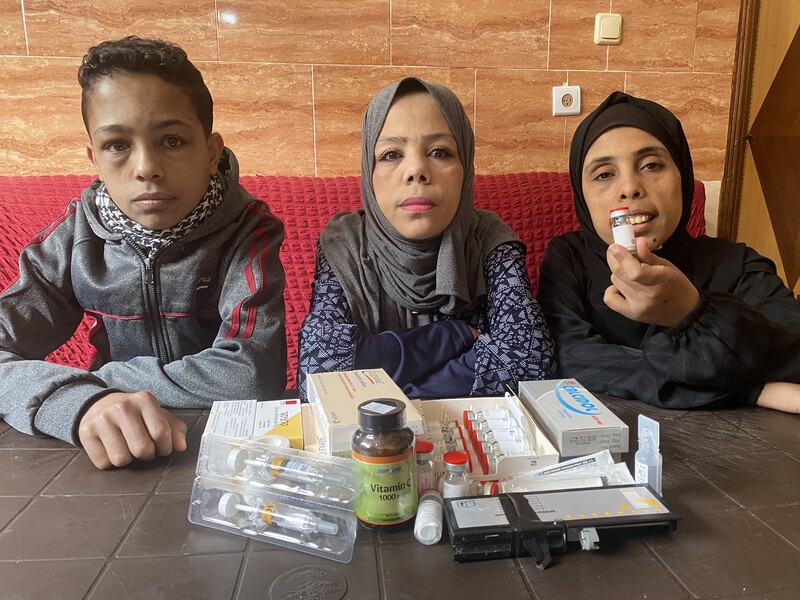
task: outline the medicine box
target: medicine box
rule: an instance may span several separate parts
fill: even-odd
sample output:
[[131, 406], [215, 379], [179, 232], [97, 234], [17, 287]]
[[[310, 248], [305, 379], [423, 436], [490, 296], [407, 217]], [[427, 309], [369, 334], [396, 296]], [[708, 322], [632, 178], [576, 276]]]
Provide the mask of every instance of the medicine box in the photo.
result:
[[315, 454], [324, 455], [328, 455], [326, 437], [323, 433], [315, 416], [312, 405], [304, 403], [301, 408], [303, 427], [303, 434], [304, 450]]
[[563, 460], [573, 457], [587, 455], [606, 449], [613, 453], [623, 453], [629, 450], [629, 427], [598, 399], [574, 379], [555, 379], [553, 380], [527, 381], [519, 383], [519, 397], [559, 450]]
[[[426, 425], [426, 435], [421, 438], [434, 441], [432, 434], [439, 430], [439, 425], [454, 421], [458, 423], [459, 433], [464, 441], [464, 445], [470, 456], [470, 478], [475, 481], [497, 480], [511, 474], [529, 471], [553, 465], [559, 462], [559, 455], [557, 450], [540, 429], [516, 396], [508, 395], [504, 397], [475, 397], [433, 400], [412, 400], [423, 414]], [[489, 466], [483, 464], [467, 430], [464, 420], [465, 411], [476, 412], [505, 408], [517, 423], [522, 437], [527, 443], [527, 450], [509, 453], [497, 459], [496, 464]], [[434, 460], [434, 476], [439, 477], [443, 472], [443, 464], [438, 460]]]
[[308, 398], [325, 439], [323, 445], [330, 455], [351, 456], [351, 440], [358, 427], [358, 405], [365, 401], [380, 398], [389, 398], [398, 399], [406, 404], [406, 425], [417, 435], [421, 435], [425, 432], [422, 416], [416, 408], [383, 369], [367, 369], [361, 370], [310, 374], [307, 379], [308, 387]]
[[213, 403], [204, 433], [240, 439], [270, 435], [279, 435], [288, 439], [292, 448], [303, 450], [303, 426], [300, 400], [294, 399], [269, 401], [244, 400], [218, 401]]

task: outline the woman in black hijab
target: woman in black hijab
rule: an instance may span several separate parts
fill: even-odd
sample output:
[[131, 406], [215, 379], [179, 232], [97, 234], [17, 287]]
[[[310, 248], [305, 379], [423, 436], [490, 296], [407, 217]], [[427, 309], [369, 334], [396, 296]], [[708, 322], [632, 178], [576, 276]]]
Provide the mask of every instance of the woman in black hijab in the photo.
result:
[[409, 397], [446, 397], [470, 395], [500, 395], [520, 380], [548, 378], [554, 372], [553, 346], [537, 301], [533, 299], [525, 265], [525, 248], [511, 229], [494, 214], [473, 208], [474, 138], [471, 125], [458, 98], [446, 87], [410, 76], [379, 91], [366, 109], [362, 129], [362, 167], [361, 190], [364, 209], [335, 215], [320, 235], [310, 309], [299, 336], [298, 389], [304, 398], [307, 373], [382, 367]]
[[[557, 347], [558, 375], [575, 378], [593, 392], [638, 399], [653, 405], [677, 409], [724, 404], [754, 404], [800, 414], [800, 305], [776, 274], [774, 264], [745, 245], [705, 236], [691, 238], [686, 230], [693, 195], [694, 177], [690, 152], [680, 122], [669, 110], [654, 102], [615, 92], [584, 120], [574, 134], [570, 155], [570, 174], [580, 231], [553, 238], [544, 253], [538, 294]], [[613, 242], [608, 211], [626, 205], [633, 215], [636, 249], [634, 254]]]

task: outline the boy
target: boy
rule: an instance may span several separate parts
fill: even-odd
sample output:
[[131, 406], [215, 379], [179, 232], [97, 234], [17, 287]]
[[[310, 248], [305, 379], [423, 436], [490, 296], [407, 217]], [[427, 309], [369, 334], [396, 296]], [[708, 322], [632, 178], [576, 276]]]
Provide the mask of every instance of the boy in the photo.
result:
[[[276, 398], [285, 388], [284, 275], [278, 253], [284, 234], [282, 223], [239, 185], [237, 160], [212, 127], [213, 102], [201, 75], [180, 47], [159, 41], [129, 37], [90, 48], [79, 69], [83, 118], [90, 139], [86, 150], [100, 177], [67, 207], [66, 212], [33, 240], [20, 256], [20, 278], [0, 295], [0, 418], [22, 432], [47, 434], [84, 447], [93, 464], [102, 469], [185, 450], [186, 425], [162, 407], [207, 408], [214, 399]], [[43, 358], [70, 337], [86, 312], [97, 319], [91, 338], [99, 356], [89, 371], [43, 362]]]

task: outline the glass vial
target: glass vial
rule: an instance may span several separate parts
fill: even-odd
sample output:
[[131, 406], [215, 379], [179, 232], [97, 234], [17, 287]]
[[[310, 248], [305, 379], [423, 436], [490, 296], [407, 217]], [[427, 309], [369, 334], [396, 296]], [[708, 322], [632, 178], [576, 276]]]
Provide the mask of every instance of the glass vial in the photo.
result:
[[435, 489], [434, 466], [433, 458], [434, 452], [434, 446], [432, 442], [425, 440], [418, 440], [415, 445], [416, 457], [417, 490], [420, 498], [423, 492], [427, 490]]
[[614, 242], [624, 247], [630, 252], [635, 253], [636, 249], [635, 235], [633, 225], [630, 221], [631, 213], [628, 207], [619, 207], [609, 211], [610, 224]]
[[420, 496], [419, 505], [415, 522], [414, 531], [415, 538], [424, 545], [433, 545], [441, 540], [443, 529], [443, 500], [440, 494], [435, 490], [428, 489]]
[[470, 494], [469, 468], [468, 461], [469, 458], [466, 452], [461, 452], [455, 451], [446, 453], [443, 458], [445, 472], [441, 477], [439, 483], [439, 492], [443, 498], [453, 498], [466, 496]]
[[406, 425], [405, 404], [397, 399], [379, 398], [361, 403], [358, 407], [359, 427], [352, 439], [352, 456], [362, 475], [362, 486], [355, 512], [358, 519], [367, 529], [390, 531], [404, 528], [410, 525], [417, 509], [416, 464], [414, 457], [414, 434]]

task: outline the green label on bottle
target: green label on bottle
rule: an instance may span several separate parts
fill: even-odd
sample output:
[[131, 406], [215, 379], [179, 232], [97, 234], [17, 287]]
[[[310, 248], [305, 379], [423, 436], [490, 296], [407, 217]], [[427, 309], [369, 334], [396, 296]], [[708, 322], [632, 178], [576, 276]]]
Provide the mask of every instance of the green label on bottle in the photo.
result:
[[417, 507], [416, 466], [412, 451], [402, 455], [390, 457], [372, 457], [353, 452], [353, 457], [362, 473], [362, 486], [355, 512], [360, 520], [375, 525], [393, 525], [409, 520], [415, 515]]

